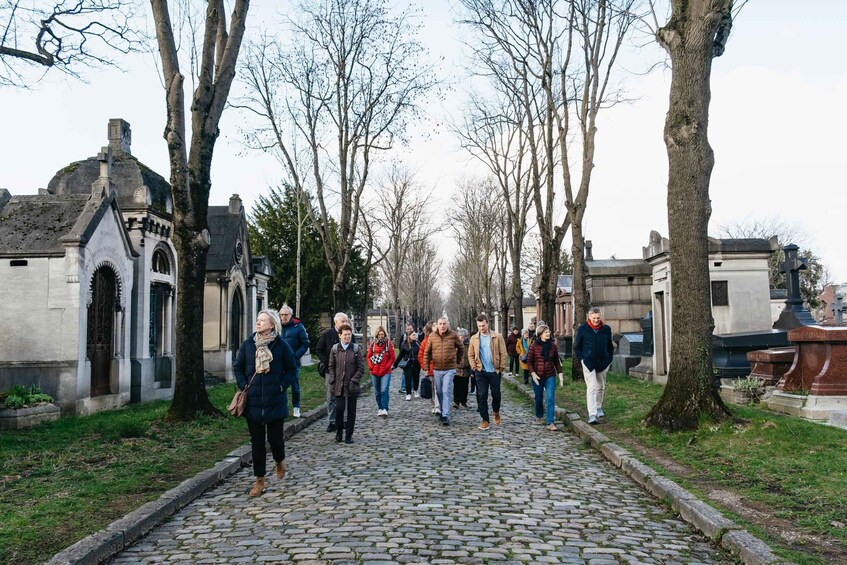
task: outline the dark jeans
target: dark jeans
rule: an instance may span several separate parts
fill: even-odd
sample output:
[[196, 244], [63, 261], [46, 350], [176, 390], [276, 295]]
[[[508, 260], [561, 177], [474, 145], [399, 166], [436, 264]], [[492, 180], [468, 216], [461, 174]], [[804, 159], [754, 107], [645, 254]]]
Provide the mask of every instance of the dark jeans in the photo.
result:
[[270, 445], [274, 461], [279, 462], [285, 460], [284, 427], [284, 419], [275, 420], [266, 424], [247, 419], [251, 442], [251, 447], [253, 462], [254, 477], [264, 477], [266, 473], [266, 430], [267, 432], [267, 441]]
[[469, 385], [469, 377], [461, 376], [456, 376], [454, 379], [454, 402], [458, 405], [465, 406], [467, 405]]
[[[346, 438], [352, 437], [355, 423], [358, 396], [336, 396], [336, 434], [340, 436], [342, 429], [344, 429]], [[346, 425], [345, 429], [345, 412], [347, 412]]]
[[524, 371], [523, 369], [523, 374], [524, 384], [528, 384], [529, 383], [530, 375], [529, 371], [530, 370], [526, 369]]
[[498, 373], [479, 371], [476, 374], [478, 411], [483, 421], [490, 422], [488, 407], [488, 394], [490, 389], [492, 400], [491, 405], [493, 412], [499, 412], [501, 404], [501, 377]]
[[517, 375], [517, 372], [520, 370], [519, 357], [516, 353], [515, 355], [510, 355], [509, 372], [513, 375]]
[[403, 367], [405, 390], [407, 394], [412, 394], [413, 389], [415, 391], [419, 390], [420, 374], [420, 366], [416, 363], [411, 363], [404, 367]]

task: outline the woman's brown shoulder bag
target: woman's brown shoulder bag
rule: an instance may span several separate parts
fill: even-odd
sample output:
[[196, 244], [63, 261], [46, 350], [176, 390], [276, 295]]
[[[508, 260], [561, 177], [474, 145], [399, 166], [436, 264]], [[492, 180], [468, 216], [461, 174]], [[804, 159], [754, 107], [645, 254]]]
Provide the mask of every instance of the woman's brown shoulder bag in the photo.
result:
[[237, 389], [230, 404], [228, 405], [227, 410], [234, 416], [238, 417], [242, 416], [247, 404], [248, 391], [256, 374], [255, 372], [248, 382], [247, 386], [242, 390]]

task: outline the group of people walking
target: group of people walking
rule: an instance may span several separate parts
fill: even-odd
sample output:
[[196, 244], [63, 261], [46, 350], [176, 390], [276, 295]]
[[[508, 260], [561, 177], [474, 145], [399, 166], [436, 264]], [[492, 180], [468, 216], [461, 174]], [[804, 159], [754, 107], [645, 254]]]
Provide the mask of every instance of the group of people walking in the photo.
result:
[[[420, 335], [409, 323], [397, 353], [384, 328], [378, 327], [373, 339], [365, 348], [354, 342], [353, 331], [346, 313], [336, 313], [332, 327], [322, 333], [315, 346], [319, 373], [325, 378], [328, 419], [327, 432], [335, 432], [335, 442], [352, 443], [362, 379], [367, 364], [371, 376], [378, 417], [388, 418], [392, 369], [400, 367], [403, 372], [402, 388], [406, 401], [421, 397], [430, 399], [432, 413], [437, 415], [444, 426], [449, 426], [452, 409], [467, 408], [468, 393], [475, 393], [480, 420], [479, 429], [485, 431], [501, 423], [501, 379], [506, 370], [516, 377], [521, 370], [525, 385], [531, 380], [535, 398], [535, 421], [555, 432], [555, 389], [564, 384], [561, 361], [550, 327], [542, 321], [521, 331], [514, 327], [507, 339], [491, 328], [485, 313], [476, 317], [477, 332], [469, 337], [466, 329], [452, 330], [446, 316], [427, 324]], [[308, 333], [287, 304], [278, 311], [264, 310], [258, 313], [254, 334], [240, 345], [233, 368], [239, 390], [247, 390], [248, 400], [245, 415], [250, 433], [255, 481], [249, 492], [250, 497], [261, 495], [266, 488], [266, 443], [270, 445], [276, 477], [281, 480], [285, 474], [284, 420], [288, 415], [287, 388], [292, 388], [293, 416], [300, 417], [300, 395], [299, 374], [300, 360], [310, 347]], [[602, 408], [605, 390], [605, 377], [613, 351], [611, 329], [602, 322], [599, 308], [592, 308], [585, 323], [579, 326], [574, 339], [574, 356], [582, 365], [586, 382], [589, 423], [596, 424], [604, 415]]]

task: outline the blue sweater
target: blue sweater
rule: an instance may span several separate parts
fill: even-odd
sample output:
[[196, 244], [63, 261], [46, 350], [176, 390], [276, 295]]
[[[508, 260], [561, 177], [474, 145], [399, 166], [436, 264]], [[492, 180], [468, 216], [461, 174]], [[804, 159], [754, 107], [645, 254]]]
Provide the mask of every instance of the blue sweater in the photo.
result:
[[605, 324], [597, 331], [591, 328], [586, 322], [578, 327], [574, 341], [574, 354], [577, 360], [582, 361], [590, 371], [602, 372], [610, 366], [614, 350], [611, 330], [609, 326]]

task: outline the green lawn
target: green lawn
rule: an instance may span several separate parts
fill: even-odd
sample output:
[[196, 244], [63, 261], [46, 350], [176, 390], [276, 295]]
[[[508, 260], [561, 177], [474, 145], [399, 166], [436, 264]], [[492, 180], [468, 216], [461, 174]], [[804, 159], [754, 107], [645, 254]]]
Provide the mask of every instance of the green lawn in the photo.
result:
[[[790, 521], [808, 534], [826, 536], [847, 555], [847, 431], [752, 407], [729, 406], [735, 415], [745, 420], [742, 424], [704, 425], [695, 432], [670, 434], [643, 427], [641, 420], [661, 395], [662, 387], [622, 375], [609, 373], [604, 408], [608, 418], [597, 429], [613, 437], [630, 438], [694, 470], [689, 477], [673, 477], [683, 486], [701, 495], [700, 488], [709, 484], [738, 493], [746, 499], [770, 507], [776, 517]], [[765, 529], [750, 525], [751, 530], [775, 546], [783, 545], [782, 555], [801, 563], [828, 563], [832, 560], [810, 557], [807, 553], [815, 553], [816, 547], [789, 546], [782, 540], [773, 538]], [[557, 390], [557, 403], [586, 417], [584, 383], [566, 378], [565, 386]], [[732, 519], [743, 522], [739, 516], [729, 514]]]
[[[158, 401], [82, 417], [67, 417], [29, 429], [1, 432], [0, 437], [0, 565], [17, 565], [43, 562], [62, 549], [93, 533], [204, 469], [211, 467], [232, 450], [249, 442], [245, 420], [231, 417], [205, 418], [189, 424], [164, 423], [168, 402]], [[307, 411], [325, 402], [325, 385], [314, 367], [302, 367], [301, 372], [302, 410]], [[234, 393], [234, 383], [209, 388], [212, 403], [223, 411]]]

